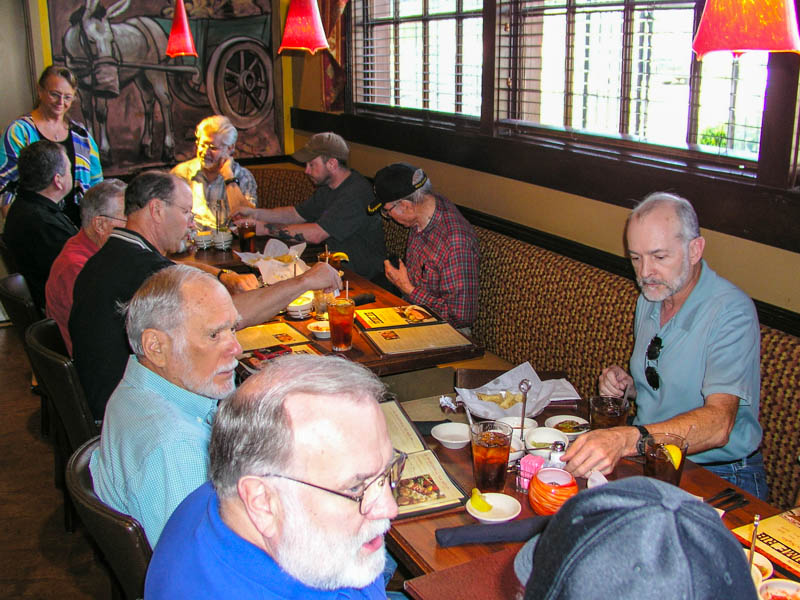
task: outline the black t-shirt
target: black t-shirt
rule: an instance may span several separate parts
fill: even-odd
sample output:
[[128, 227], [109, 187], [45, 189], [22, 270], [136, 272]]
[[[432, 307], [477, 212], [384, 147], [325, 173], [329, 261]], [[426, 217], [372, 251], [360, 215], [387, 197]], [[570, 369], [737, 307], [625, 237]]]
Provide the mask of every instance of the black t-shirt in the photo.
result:
[[137, 233], [126, 229], [115, 229], [108, 241], [86, 264], [77, 277], [74, 288], [72, 309], [69, 321], [69, 329], [73, 344], [73, 354], [77, 370], [91, 410], [95, 419], [102, 419], [107, 401], [121, 379], [131, 352], [126, 334], [124, 319], [117, 307], [117, 302], [127, 302], [150, 275], [174, 263], [159, 253], [150, 243]]
[[371, 280], [383, 272], [383, 261], [385, 257], [385, 244], [380, 214], [368, 215], [366, 208], [374, 199], [372, 185], [359, 173], [352, 169], [351, 174], [334, 190], [325, 185], [318, 187], [308, 199], [296, 207], [298, 214], [307, 222], [315, 222], [331, 236], [325, 241], [330, 252], [345, 252], [350, 260], [348, 267], [357, 273]]
[[37, 193], [21, 189], [18, 196], [12, 204], [7, 217], [3, 236], [6, 244], [14, 256], [21, 272], [26, 280], [35, 304], [43, 311], [45, 307], [45, 286], [52, 264], [69, 238], [78, 233], [77, 229], [55, 202]]

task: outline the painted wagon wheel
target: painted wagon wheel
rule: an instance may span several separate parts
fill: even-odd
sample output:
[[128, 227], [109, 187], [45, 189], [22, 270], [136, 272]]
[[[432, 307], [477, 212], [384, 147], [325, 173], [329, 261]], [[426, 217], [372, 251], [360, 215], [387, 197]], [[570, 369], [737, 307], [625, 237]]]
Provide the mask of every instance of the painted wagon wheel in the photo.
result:
[[228, 40], [215, 49], [207, 68], [206, 86], [211, 106], [216, 113], [227, 115], [238, 129], [248, 129], [258, 124], [268, 117], [273, 109], [273, 75], [271, 58], [262, 44], [250, 38], [241, 37]]

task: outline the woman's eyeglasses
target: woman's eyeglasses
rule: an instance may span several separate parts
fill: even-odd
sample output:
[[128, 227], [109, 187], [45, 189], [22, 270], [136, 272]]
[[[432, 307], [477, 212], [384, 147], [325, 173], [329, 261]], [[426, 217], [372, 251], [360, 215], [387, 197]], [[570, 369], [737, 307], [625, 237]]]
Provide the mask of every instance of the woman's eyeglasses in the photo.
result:
[[645, 375], [647, 382], [654, 390], [658, 390], [660, 386], [660, 378], [656, 368], [648, 363], [655, 362], [656, 364], [663, 347], [663, 343], [660, 337], [656, 335], [651, 340], [647, 348], [646, 352]]

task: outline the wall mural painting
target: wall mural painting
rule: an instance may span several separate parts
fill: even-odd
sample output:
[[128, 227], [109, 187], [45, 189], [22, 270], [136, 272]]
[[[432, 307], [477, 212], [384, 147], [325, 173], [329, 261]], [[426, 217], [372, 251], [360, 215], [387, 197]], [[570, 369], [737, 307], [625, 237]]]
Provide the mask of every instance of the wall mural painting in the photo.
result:
[[271, 6], [269, 0], [197, 0], [185, 2], [198, 57], [167, 58], [165, 52], [172, 19], [174, 0], [48, 0], [51, 43], [55, 63], [68, 65], [79, 79], [78, 102], [72, 107], [72, 118], [88, 125], [98, 145], [105, 174], [110, 175], [173, 164], [194, 156], [194, 128], [201, 119], [216, 113], [228, 116], [239, 130], [237, 157], [266, 156], [282, 153], [275, 129], [274, 91], [271, 28]]

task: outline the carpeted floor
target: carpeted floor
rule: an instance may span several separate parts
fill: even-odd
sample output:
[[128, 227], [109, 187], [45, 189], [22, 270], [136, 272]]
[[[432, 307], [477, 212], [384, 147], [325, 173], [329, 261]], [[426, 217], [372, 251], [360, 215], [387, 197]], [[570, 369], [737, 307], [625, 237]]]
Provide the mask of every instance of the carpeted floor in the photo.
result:
[[30, 392], [31, 371], [19, 340], [11, 327], [2, 327], [0, 331], [0, 448], [0, 598], [49, 599], [69, 600], [111, 598], [110, 582], [102, 566], [97, 562], [85, 532], [78, 526], [73, 534], [64, 530], [61, 492], [54, 486], [52, 453], [49, 441], [42, 439], [40, 432], [40, 399]]

